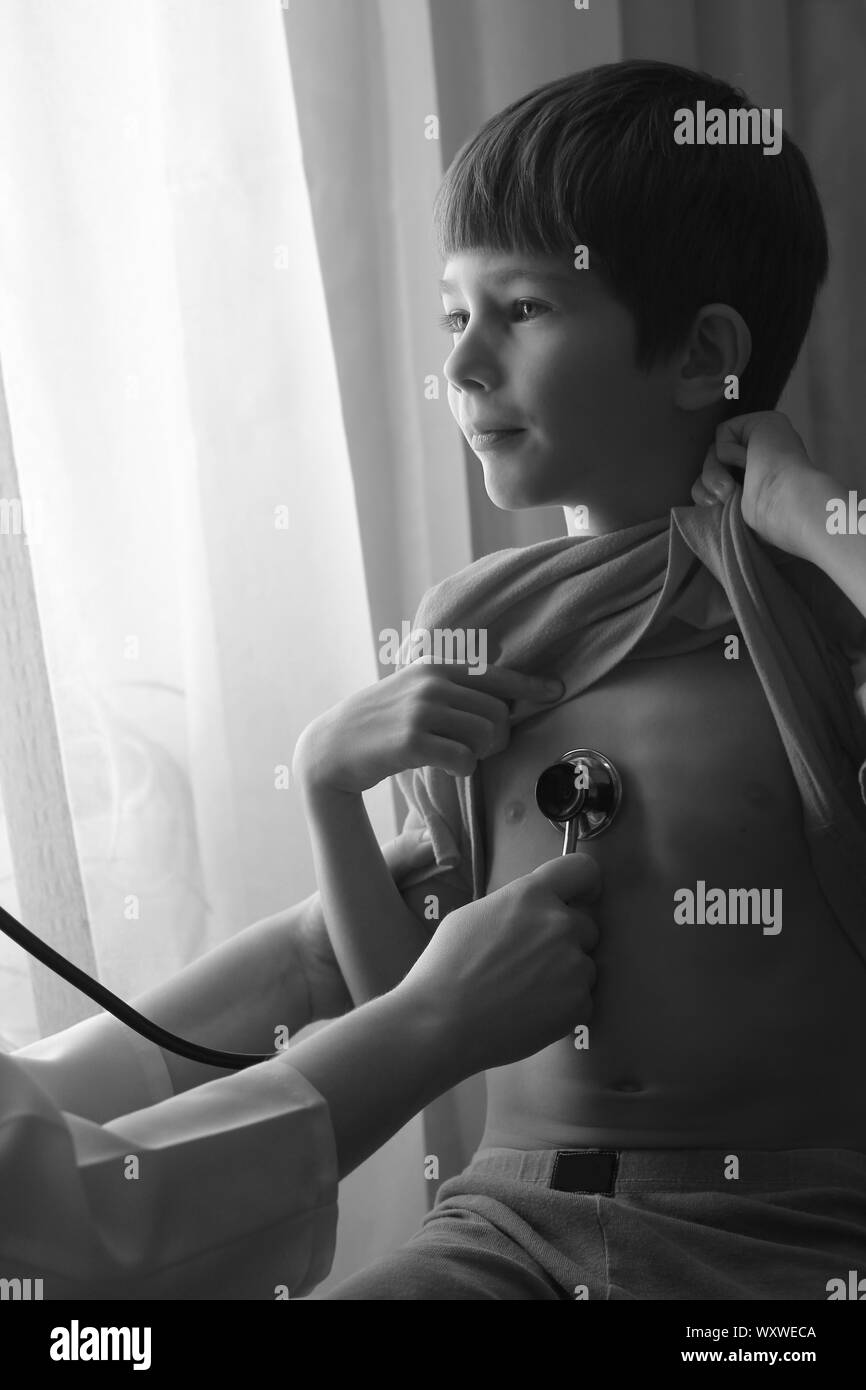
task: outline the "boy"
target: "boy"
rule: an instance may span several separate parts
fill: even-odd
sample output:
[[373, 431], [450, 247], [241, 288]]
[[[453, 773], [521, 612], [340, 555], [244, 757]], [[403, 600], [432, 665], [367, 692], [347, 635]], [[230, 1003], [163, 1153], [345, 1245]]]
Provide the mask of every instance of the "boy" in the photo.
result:
[[[445, 266], [443, 301], [455, 345], [446, 365], [451, 409], [481, 460], [488, 494], [502, 508], [563, 504], [580, 526], [574, 537], [486, 557], [426, 595], [415, 625], [485, 628], [499, 655], [486, 674], [415, 663], [327, 713], [303, 734], [297, 752], [331, 941], [356, 1002], [387, 989], [409, 969], [430, 932], [423, 909], [435, 893], [440, 916], [469, 897], [492, 891], [559, 852], [562, 837], [535, 808], [535, 779], [569, 749], [600, 749], [623, 776], [623, 804], [608, 831], [577, 846], [601, 867], [604, 887], [594, 909], [599, 942], [582, 941], [587, 987], [570, 1036], [525, 1062], [489, 1073], [487, 1129], [469, 1170], [444, 1184], [421, 1232], [404, 1249], [342, 1285], [335, 1299], [822, 1299], [853, 1268], [866, 1275], [866, 816], [857, 780], [866, 731], [842, 657], [862, 635], [866, 587], [860, 537], [830, 537], [824, 523], [833, 480], [813, 469], [790, 425], [771, 411], [796, 359], [828, 261], [821, 209], [804, 157], [787, 136], [777, 156], [750, 145], [682, 146], [673, 139], [678, 110], [743, 107], [747, 99], [720, 81], [665, 64], [629, 61], [551, 83], [495, 116], [450, 166], [436, 208]], [[400, 897], [389, 880], [363, 809], [362, 789], [397, 772], [415, 823], [429, 825], [441, 873]], [[528, 673], [562, 678], [559, 698], [528, 685]], [[730, 916], [759, 890], [762, 912]], [[742, 493], [721, 464], [745, 466]], [[845, 590], [828, 601], [827, 575]]]

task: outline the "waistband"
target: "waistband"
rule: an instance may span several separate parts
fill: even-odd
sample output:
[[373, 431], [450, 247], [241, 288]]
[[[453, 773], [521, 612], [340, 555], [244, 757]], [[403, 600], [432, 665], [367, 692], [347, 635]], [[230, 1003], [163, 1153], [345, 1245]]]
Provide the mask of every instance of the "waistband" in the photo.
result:
[[556, 1191], [604, 1193], [610, 1195], [674, 1189], [682, 1191], [781, 1190], [795, 1188], [853, 1186], [866, 1192], [866, 1152], [843, 1149], [751, 1150], [695, 1149], [631, 1149], [520, 1150], [507, 1148], [479, 1149], [466, 1172], [473, 1176], [485, 1174], [542, 1185]]

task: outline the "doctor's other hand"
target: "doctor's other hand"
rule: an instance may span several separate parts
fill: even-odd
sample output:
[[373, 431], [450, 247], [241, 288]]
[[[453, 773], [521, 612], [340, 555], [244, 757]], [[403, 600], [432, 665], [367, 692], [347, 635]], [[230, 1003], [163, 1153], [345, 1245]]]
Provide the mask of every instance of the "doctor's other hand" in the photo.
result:
[[591, 1017], [596, 970], [591, 955], [599, 939], [598, 927], [584, 904], [600, 896], [602, 879], [597, 862], [585, 854], [572, 852], [547, 863], [484, 898], [461, 907], [445, 916], [432, 940], [394, 993], [415, 996], [420, 1008], [433, 1011], [434, 1026], [446, 1029], [456, 1053], [473, 1064], [466, 1074], [521, 1060], [563, 1037]]

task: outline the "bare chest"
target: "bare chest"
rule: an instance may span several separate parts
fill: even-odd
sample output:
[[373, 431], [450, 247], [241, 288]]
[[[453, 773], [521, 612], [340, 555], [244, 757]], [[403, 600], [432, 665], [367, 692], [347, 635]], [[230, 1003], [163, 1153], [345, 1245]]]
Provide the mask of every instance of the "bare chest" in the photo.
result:
[[744, 874], [772, 875], [793, 840], [802, 841], [801, 800], [760, 682], [747, 658], [726, 662], [720, 646], [675, 658], [629, 661], [590, 690], [515, 728], [508, 749], [485, 762], [482, 769], [490, 891], [562, 852], [562, 837], [535, 806], [535, 783], [540, 772], [572, 748], [590, 747], [609, 757], [622, 779], [622, 804], [611, 826], [600, 836], [577, 846], [598, 859], [609, 886], [617, 881], [669, 899], [692, 872], [706, 882], [714, 876], [737, 883]]
[[[719, 1117], [754, 1144], [863, 1136], [863, 1107], [850, 1111], [852, 1059], [863, 1055], [863, 968], [829, 909], [816, 880], [804, 835], [800, 795], [758, 677], [747, 659], [725, 662], [720, 645], [682, 657], [628, 662], [587, 692], [515, 728], [508, 749], [482, 765], [489, 892], [562, 853], [562, 836], [536, 808], [534, 789], [539, 774], [571, 748], [591, 747], [609, 758], [622, 778], [622, 803], [611, 825], [598, 837], [577, 844], [602, 867], [603, 891], [589, 909], [599, 926], [592, 1020], [585, 1052], [565, 1039], [525, 1062], [489, 1074], [488, 1143], [531, 1145], [635, 1140], [658, 1144], [660, 1134], [719, 1141]], [[683, 892], [708, 896], [714, 889], [744, 905], [749, 889], [766, 892], [779, 928], [768, 935], [763, 918], [677, 921]]]

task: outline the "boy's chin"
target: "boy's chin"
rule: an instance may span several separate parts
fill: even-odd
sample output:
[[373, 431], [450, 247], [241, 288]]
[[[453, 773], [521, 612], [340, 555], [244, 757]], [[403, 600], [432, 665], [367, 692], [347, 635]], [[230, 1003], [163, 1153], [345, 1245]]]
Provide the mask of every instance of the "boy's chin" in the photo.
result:
[[490, 479], [485, 475], [485, 486], [489, 499], [498, 509], [506, 511], [518, 511], [532, 508], [561, 506], [565, 504], [541, 489], [515, 480], [506, 483], [502, 480]]

